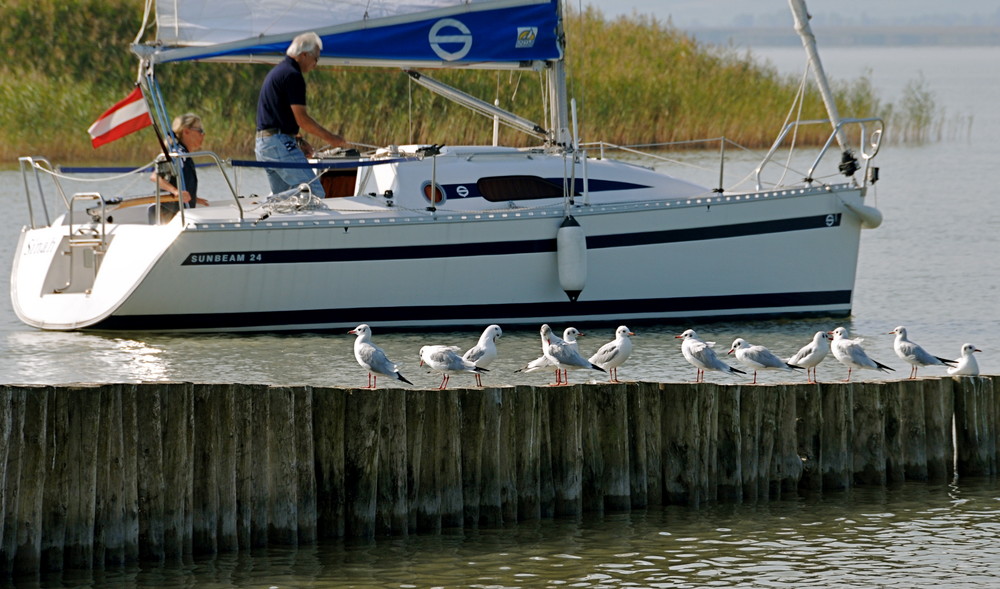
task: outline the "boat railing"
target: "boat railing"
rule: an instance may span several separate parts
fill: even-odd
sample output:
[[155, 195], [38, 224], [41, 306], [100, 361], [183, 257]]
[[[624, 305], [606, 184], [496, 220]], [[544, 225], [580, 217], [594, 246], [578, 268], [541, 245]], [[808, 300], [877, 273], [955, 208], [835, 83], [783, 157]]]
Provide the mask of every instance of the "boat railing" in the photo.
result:
[[[42, 173], [48, 174], [53, 178], [56, 189], [62, 199], [67, 211], [70, 207], [70, 202], [58, 179], [55, 169], [47, 158], [40, 156], [25, 156], [19, 158], [19, 164], [25, 191], [29, 216], [29, 223], [32, 229], [40, 227], [36, 221], [34, 201], [36, 200], [41, 209], [40, 214], [44, 215], [44, 226], [49, 226], [51, 222], [41, 178]], [[37, 199], [33, 199], [32, 179], [34, 181]]]
[[[865, 162], [860, 185], [864, 186], [877, 180], [877, 175], [871, 166], [871, 160], [877, 155], [883, 135], [884, 121], [878, 117], [868, 118], [859, 118], [841, 119], [833, 129], [808, 170], [803, 180], [809, 185], [815, 182], [815, 173], [822, 160], [830, 150], [840, 133], [847, 127], [858, 127], [859, 137], [857, 153]], [[761, 174], [784, 143], [789, 134], [800, 127], [808, 125], [831, 124], [828, 119], [796, 121], [787, 124], [755, 171], [756, 190], [762, 190]], [[851, 154], [845, 152], [845, 157], [850, 158]]]
[[[228, 188], [238, 211], [240, 221], [244, 221], [244, 212], [236, 189], [229, 177], [224, 168], [223, 161], [215, 152], [209, 151], [200, 151], [196, 152], [171, 152], [169, 157], [175, 157], [179, 159], [190, 159], [202, 157], [210, 158], [218, 169]], [[184, 211], [185, 207], [180, 206], [181, 222], [185, 223]], [[181, 174], [178, 181], [182, 183], [183, 179]], [[156, 191], [159, 192], [159, 187]]]

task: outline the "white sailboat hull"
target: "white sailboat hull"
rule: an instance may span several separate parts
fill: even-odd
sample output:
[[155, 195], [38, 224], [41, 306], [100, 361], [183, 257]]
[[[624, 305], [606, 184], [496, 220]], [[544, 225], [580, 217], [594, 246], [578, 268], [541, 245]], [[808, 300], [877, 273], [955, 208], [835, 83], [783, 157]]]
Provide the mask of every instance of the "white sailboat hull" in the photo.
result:
[[578, 300], [572, 303], [560, 284], [555, 235], [566, 214], [562, 205], [506, 211], [391, 211], [361, 216], [325, 211], [271, 217], [262, 223], [213, 221], [189, 211], [186, 225], [144, 226], [119, 225], [109, 229], [110, 243], [91, 286], [84, 292], [52, 292], [51, 265], [67, 265], [55, 244], [64, 239], [65, 225], [26, 231], [22, 237], [11, 286], [15, 310], [25, 323], [45, 329], [260, 331], [344, 329], [361, 323], [402, 328], [475, 327], [491, 322], [531, 325], [548, 321], [660, 322], [696, 318], [743, 318], [769, 316], [845, 315], [850, 313], [861, 225], [844, 203], [862, 203], [861, 190], [845, 185], [837, 190], [818, 189], [572, 206], [571, 212], [586, 233], [586, 282]]

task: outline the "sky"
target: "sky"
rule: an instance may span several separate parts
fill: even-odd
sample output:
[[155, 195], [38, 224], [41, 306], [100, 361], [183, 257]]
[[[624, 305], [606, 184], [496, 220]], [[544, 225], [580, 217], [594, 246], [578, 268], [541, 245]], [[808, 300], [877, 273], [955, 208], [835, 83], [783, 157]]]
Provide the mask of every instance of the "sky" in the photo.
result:
[[[806, 3], [816, 25], [818, 17], [832, 24], [851, 25], [957, 25], [990, 24], [1000, 27], [1000, 4], [995, 0], [894, 0], [812, 0]], [[563, 0], [566, 4], [576, 7], [591, 5], [597, 8], [607, 17], [632, 14], [634, 10], [641, 14], [650, 14], [664, 21], [669, 17], [676, 26], [683, 28], [707, 28], [782, 25], [781, 18], [791, 22], [787, 0]]]

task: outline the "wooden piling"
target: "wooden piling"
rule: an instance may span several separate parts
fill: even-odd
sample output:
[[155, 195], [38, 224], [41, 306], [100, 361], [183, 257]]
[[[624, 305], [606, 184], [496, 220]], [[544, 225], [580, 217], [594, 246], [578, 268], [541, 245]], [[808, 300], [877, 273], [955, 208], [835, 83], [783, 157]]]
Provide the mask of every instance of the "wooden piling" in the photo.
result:
[[995, 450], [990, 421], [994, 417], [992, 380], [982, 377], [954, 377], [954, 394], [956, 445], [956, 468], [959, 476], [989, 476], [996, 474], [994, 470]]
[[620, 511], [668, 503], [696, 506], [713, 501], [766, 501], [788, 494], [895, 484], [905, 480], [948, 481], [956, 462], [959, 476], [995, 476], [1000, 464], [1000, 402], [991, 376], [878, 382], [766, 385], [642, 383], [442, 390], [348, 390], [294, 386], [173, 383], [0, 387], [0, 575], [37, 574], [44, 570], [122, 565], [139, 559], [158, 562], [279, 544], [311, 544], [319, 538], [392, 536], [457, 528], [492, 527], [557, 515]]
[[886, 482], [885, 410], [882, 394], [882, 385], [874, 382], [851, 384], [851, 391], [854, 405], [853, 418], [854, 437], [848, 442], [852, 445], [847, 449], [853, 458], [852, 470], [854, 484], [883, 486]]
[[384, 392], [385, 397], [381, 408], [378, 452], [379, 456], [377, 480], [378, 487], [377, 494], [375, 532], [376, 536], [405, 536], [408, 531], [407, 521], [408, 513], [406, 478], [406, 465], [408, 458], [406, 440], [406, 406], [405, 397], [408, 393], [400, 389], [391, 389]]
[[581, 413], [582, 409], [581, 400], [582, 387], [559, 387], [547, 395], [549, 401], [551, 464], [554, 495], [554, 515], [559, 516], [574, 516], [582, 513], [582, 471], [583, 457]]

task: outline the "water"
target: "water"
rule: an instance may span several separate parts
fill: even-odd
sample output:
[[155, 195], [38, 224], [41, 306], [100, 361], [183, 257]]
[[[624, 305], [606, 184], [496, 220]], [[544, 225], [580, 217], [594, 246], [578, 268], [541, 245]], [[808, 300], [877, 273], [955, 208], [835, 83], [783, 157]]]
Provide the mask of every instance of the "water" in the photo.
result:
[[[693, 511], [673, 508], [632, 515], [524, 524], [510, 529], [441, 537], [414, 537], [362, 545], [339, 544], [227, 557], [162, 568], [128, 570], [80, 580], [79, 585], [104, 585], [106, 580], [142, 586], [414, 586], [619, 586], [766, 585], [770, 586], [985, 585], [986, 563], [998, 561], [997, 484], [962, 481], [955, 487], [909, 485], [895, 492], [861, 491], [809, 500], [774, 502], [764, 506], [720, 506]], [[921, 75], [947, 117], [972, 117], [971, 131], [923, 146], [884, 146], [877, 160], [883, 175], [871, 197], [886, 217], [881, 228], [863, 233], [853, 317], [846, 320], [811, 320], [636, 326], [635, 355], [619, 372], [623, 379], [677, 382], [693, 379], [694, 370], [682, 360], [674, 335], [691, 326], [726, 349], [736, 336], [790, 355], [816, 331], [845, 323], [876, 359], [898, 369], [895, 375], [864, 372], [864, 379], [905, 378], [908, 367], [894, 357], [888, 332], [899, 323], [908, 326], [912, 338], [939, 356], [954, 356], [963, 342], [972, 342], [984, 351], [977, 356], [983, 373], [997, 374], [998, 354], [993, 335], [1000, 313], [1000, 215], [990, 177], [1000, 166], [994, 143], [1000, 131], [1000, 110], [990, 98], [1000, 82], [1000, 48], [837, 48], [823, 51], [824, 64], [833, 78], [853, 78], [869, 69], [884, 100], [897, 101], [905, 84]], [[191, 381], [360, 386], [367, 380], [352, 356], [352, 337], [346, 334], [233, 336], [130, 334], [123, 336], [42, 332], [20, 325], [5, 298], [0, 309], [0, 381], [7, 383]], [[419, 387], [437, 386], [440, 377], [419, 370], [417, 349], [428, 342], [473, 346], [479, 333], [376, 334], [375, 339]], [[517, 374], [513, 371], [538, 356], [537, 331], [507, 329], [499, 343], [500, 356], [484, 379], [487, 384], [543, 384], [551, 373]], [[11, 251], [26, 216], [17, 172], [0, 172], [0, 200], [8, 204], [0, 245], [0, 278], [7, 287]], [[798, 49], [755, 49], [786, 71], [794, 71], [803, 62]], [[580, 348], [589, 353], [611, 338], [615, 325], [575, 325], [588, 334]], [[819, 368], [820, 379], [844, 378], [846, 372], [829, 360]], [[763, 382], [783, 381], [786, 374], [761, 374]], [[453, 387], [472, 383], [471, 376], [452, 379]], [[708, 379], [730, 383], [729, 377], [709, 374]], [[941, 370], [923, 369], [920, 374], [941, 374]]]

